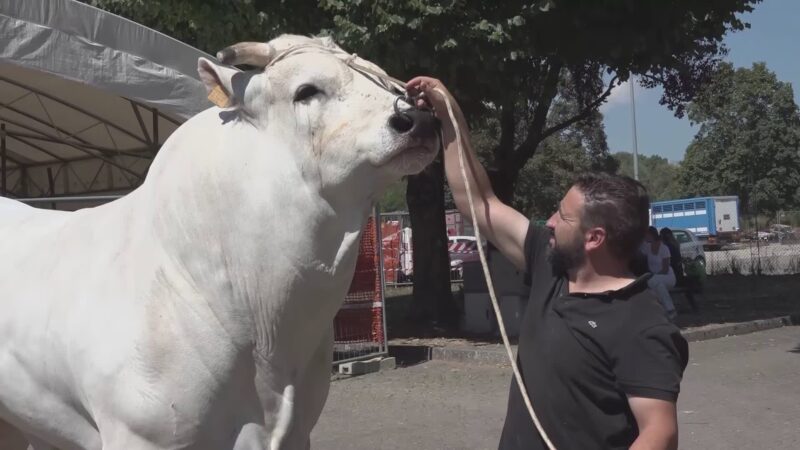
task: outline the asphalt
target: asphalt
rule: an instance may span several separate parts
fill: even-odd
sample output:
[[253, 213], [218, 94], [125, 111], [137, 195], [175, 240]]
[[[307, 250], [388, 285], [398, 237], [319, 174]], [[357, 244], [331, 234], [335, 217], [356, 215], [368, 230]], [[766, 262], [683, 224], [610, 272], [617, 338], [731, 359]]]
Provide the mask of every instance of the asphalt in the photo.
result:
[[[504, 364], [458, 362], [434, 360], [407, 367], [332, 382], [330, 395], [321, 419], [312, 436], [312, 448], [336, 450], [413, 449], [495, 449], [502, 427], [510, 378], [510, 368]], [[784, 326], [763, 331], [690, 343], [690, 362], [685, 374], [678, 406], [682, 449], [760, 449], [795, 450], [800, 448], [800, 407], [800, 326]]]

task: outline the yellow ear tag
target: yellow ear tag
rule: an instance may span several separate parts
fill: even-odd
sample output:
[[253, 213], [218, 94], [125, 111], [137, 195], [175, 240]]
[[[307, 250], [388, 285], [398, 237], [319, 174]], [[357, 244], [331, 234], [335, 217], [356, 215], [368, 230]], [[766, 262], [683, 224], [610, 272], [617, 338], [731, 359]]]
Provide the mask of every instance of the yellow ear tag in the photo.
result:
[[230, 97], [220, 85], [216, 85], [208, 95], [208, 99], [217, 106], [221, 108], [225, 108], [230, 106]]

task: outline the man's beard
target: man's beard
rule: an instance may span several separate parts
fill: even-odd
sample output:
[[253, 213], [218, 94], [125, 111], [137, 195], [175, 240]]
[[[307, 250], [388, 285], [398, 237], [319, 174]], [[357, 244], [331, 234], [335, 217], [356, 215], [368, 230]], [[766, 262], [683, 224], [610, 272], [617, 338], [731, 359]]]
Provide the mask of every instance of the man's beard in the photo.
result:
[[579, 239], [575, 239], [574, 241], [561, 245], [556, 244], [553, 248], [549, 248], [548, 259], [555, 275], [561, 275], [566, 273], [570, 270], [580, 266], [584, 261], [586, 256], [583, 242]]

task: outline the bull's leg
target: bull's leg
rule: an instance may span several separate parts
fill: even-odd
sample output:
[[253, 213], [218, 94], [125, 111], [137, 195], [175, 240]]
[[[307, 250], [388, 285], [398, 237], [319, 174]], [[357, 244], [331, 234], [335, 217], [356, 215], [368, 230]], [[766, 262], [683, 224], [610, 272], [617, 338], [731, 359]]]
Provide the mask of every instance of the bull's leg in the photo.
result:
[[0, 420], [0, 449], [5, 450], [28, 450], [28, 441], [22, 433], [14, 427], [1, 419]]
[[332, 324], [321, 340], [319, 345], [296, 389], [295, 402], [294, 422], [292, 425], [290, 434], [287, 438], [287, 448], [310, 449], [310, 435], [322, 412], [329, 392], [333, 354], [333, 329]]
[[[331, 325], [326, 331], [304, 370], [295, 378], [286, 376], [279, 371], [267, 360], [257, 360], [257, 370], [256, 385], [260, 386], [259, 396], [264, 413], [265, 425], [249, 428], [245, 427], [239, 435], [233, 450], [248, 450], [262, 447], [269, 450], [300, 450], [310, 448], [310, 434], [320, 415], [326, 401], [330, 383], [332, 356], [333, 330]], [[252, 442], [265, 438], [267, 442], [253, 446]]]
[[57, 448], [51, 445], [44, 442], [39, 439], [32, 436], [27, 436], [27, 440], [29, 441], [30, 445], [29, 450], [58, 450]]

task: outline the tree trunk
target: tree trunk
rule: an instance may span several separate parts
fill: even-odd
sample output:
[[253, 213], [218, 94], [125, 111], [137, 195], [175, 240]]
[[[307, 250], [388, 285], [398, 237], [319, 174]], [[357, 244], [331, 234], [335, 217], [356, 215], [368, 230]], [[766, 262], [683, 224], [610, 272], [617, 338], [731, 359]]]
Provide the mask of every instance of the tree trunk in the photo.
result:
[[413, 265], [413, 308], [412, 317], [418, 320], [426, 320], [445, 325], [457, 325], [459, 312], [452, 296], [449, 269], [449, 259], [445, 219], [444, 198], [444, 174], [442, 159], [438, 159], [421, 173], [408, 178], [407, 197], [412, 231]]
[[500, 201], [508, 205], [513, 205], [514, 195], [516, 185], [522, 166], [515, 162], [514, 153], [513, 141], [509, 140], [501, 139], [501, 143], [498, 147], [494, 149], [495, 159], [495, 166], [486, 169], [493, 191]]
[[508, 205], [513, 205], [515, 186], [521, 168], [515, 168], [508, 166], [495, 168], [487, 168], [487, 173], [489, 177], [492, 188], [499, 200]]

